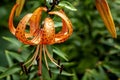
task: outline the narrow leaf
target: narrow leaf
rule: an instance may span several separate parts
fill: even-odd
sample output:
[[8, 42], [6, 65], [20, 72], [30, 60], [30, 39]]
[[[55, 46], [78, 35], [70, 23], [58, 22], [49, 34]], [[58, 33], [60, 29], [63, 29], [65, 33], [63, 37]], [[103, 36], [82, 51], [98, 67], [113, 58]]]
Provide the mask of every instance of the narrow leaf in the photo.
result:
[[113, 67], [107, 64], [102, 65], [109, 71], [112, 73], [113, 73], [117, 76], [120, 77], [120, 69], [115, 67]]
[[77, 10], [72, 4], [67, 1], [61, 1], [59, 4], [59, 6], [64, 7], [72, 11], [77, 11]]
[[13, 44], [14, 44], [18, 47], [22, 46], [21, 45], [21, 43], [16, 39], [8, 37], [3, 36], [2, 38], [7, 41], [8, 41]]
[[9, 76], [7, 76], [6, 80], [11, 80], [11, 77]]
[[[74, 76], [74, 74], [66, 72], [67, 71], [62, 71], [61, 75], [70, 76]], [[53, 73], [60, 74], [59, 70], [52, 70]]]
[[7, 69], [5, 67], [1, 67], [0, 65], [0, 72], [3, 72]]
[[68, 61], [67, 57], [66, 57], [65, 53], [64, 53], [60, 50], [58, 48], [54, 47], [53, 52], [54, 52], [61, 57], [67, 61]]
[[0, 74], [0, 79], [1, 79], [8, 76], [13, 74], [19, 71], [20, 69], [21, 68], [17, 65], [15, 65], [11, 67], [4, 72]]
[[23, 62], [24, 60], [18, 53], [12, 52], [6, 50], [6, 53], [12, 56], [12, 57], [20, 62]]
[[14, 64], [10, 56], [6, 50], [5, 53], [9, 66], [10, 67]]

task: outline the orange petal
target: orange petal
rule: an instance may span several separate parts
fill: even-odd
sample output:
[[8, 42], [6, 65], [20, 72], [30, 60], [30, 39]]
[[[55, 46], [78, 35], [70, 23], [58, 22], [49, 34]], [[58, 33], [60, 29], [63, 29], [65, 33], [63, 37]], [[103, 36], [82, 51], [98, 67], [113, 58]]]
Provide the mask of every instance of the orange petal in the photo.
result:
[[25, 2], [25, 0], [16, 0], [16, 4], [20, 5], [17, 7], [15, 16], [19, 16], [21, 12]]
[[114, 22], [109, 8], [108, 4], [106, 0], [95, 0], [97, 10], [98, 10], [106, 26], [108, 30], [111, 34], [113, 38], [116, 38], [117, 36]]
[[25, 36], [26, 23], [27, 24], [32, 15], [33, 14], [28, 14], [22, 18], [18, 25], [16, 29], [16, 31], [15, 35], [18, 39], [19, 40], [25, 44], [34, 45], [38, 44], [40, 41], [41, 39], [40, 36], [41, 38], [40, 31], [37, 31], [37, 33], [35, 37], [34, 36], [29, 38], [32, 38], [30, 39]]
[[15, 4], [12, 9], [9, 17], [9, 29], [12, 34], [15, 35], [15, 32], [16, 30], [13, 24], [13, 19], [15, 11], [18, 5], [19, 4]]
[[[15, 35], [16, 29], [13, 23], [14, 14], [16, 9], [18, 6], [18, 4], [15, 4], [12, 9], [9, 17], [9, 29], [12, 34]], [[27, 34], [26, 32], [26, 36], [29, 36], [27, 37], [31, 36], [31, 34]]]
[[[68, 18], [63, 11], [52, 11], [52, 12], [49, 12], [49, 14], [54, 14], [57, 15], [62, 18], [63, 21], [62, 22], [63, 22], [63, 29], [66, 29], [66, 30], [63, 31], [62, 32], [61, 34], [58, 33], [58, 34], [55, 35], [55, 41], [56, 43], [60, 43], [63, 42], [69, 38], [69, 36], [72, 34], [73, 31], [73, 29], [72, 29], [72, 24], [71, 21]], [[67, 30], [67, 28], [69, 29]], [[61, 35], [61, 34], [63, 34]]]
[[66, 41], [69, 37], [70, 35], [68, 33], [68, 29], [66, 24], [64, 20], [62, 20], [63, 26], [62, 25], [62, 30], [55, 35], [55, 37], [56, 43], [60, 43]]
[[50, 18], [45, 18], [44, 23], [43, 29], [42, 40], [42, 44], [53, 44], [55, 41], [54, 37], [55, 39], [55, 29], [53, 20]]
[[[59, 37], [59, 35], [63, 36], [64, 35], [68, 32], [68, 28], [64, 20], [62, 20], [62, 30], [56, 34], [56, 38], [58, 34]], [[61, 13], [66, 14], [62, 11], [61, 9]]]
[[34, 33], [38, 28], [39, 30], [40, 25], [39, 25], [42, 13], [42, 11], [47, 11], [47, 8], [43, 7], [40, 7], [38, 8], [34, 11], [32, 16], [29, 21], [30, 25], [30, 33], [33, 34], [34, 34]]

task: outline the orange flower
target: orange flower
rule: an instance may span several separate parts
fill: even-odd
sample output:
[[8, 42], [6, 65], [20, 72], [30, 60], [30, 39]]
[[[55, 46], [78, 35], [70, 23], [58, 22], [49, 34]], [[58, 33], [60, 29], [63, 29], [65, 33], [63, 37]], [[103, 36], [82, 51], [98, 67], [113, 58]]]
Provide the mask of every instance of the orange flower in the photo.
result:
[[[45, 7], [40, 7], [36, 9], [33, 13], [30, 13], [24, 16], [21, 20], [16, 28], [14, 27], [13, 23], [14, 13], [16, 9], [18, 6], [19, 5], [15, 4], [11, 12], [9, 19], [9, 28], [11, 33], [16, 36], [18, 40], [25, 44], [32, 45], [37, 45], [37, 46], [36, 50], [31, 59], [27, 61], [27, 62], [22, 65], [27, 66], [28, 69], [31, 65], [32, 66], [33, 63], [37, 58], [39, 67], [38, 70], [38, 74], [41, 75], [42, 71], [41, 73], [42, 61], [42, 53], [43, 51], [45, 61], [47, 68], [49, 71], [50, 73], [50, 71], [47, 61], [47, 56], [51, 61], [51, 62], [55, 64], [55, 65], [61, 69], [61, 66], [57, 64], [56, 60], [52, 58], [50, 54], [47, 49], [46, 45], [50, 45], [52, 44], [59, 43], [63, 42], [69, 38], [73, 31], [72, 26], [72, 24], [68, 17], [66, 16], [63, 10], [57, 11], [52, 11], [48, 12], [48, 15], [55, 15], [59, 16], [62, 20], [62, 27], [61, 31], [60, 31], [57, 33], [55, 33], [55, 27], [54, 22], [50, 17], [46, 17], [43, 22], [43, 25], [40, 25], [39, 23], [41, 19], [42, 13], [42, 11], [47, 12], [47, 8]], [[26, 25], [28, 25], [29, 23], [29, 32], [26, 32]]]

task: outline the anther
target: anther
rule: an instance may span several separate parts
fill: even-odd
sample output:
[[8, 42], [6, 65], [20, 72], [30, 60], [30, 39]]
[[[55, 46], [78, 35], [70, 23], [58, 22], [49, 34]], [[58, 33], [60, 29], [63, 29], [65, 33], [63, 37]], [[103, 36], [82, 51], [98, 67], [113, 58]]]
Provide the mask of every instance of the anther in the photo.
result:
[[[58, 59], [58, 65], [61, 65], [60, 64], [60, 59]], [[56, 67], [59, 68], [58, 66]]]
[[48, 70], [50, 78], [52, 78], [52, 75], [51, 70]]
[[39, 58], [38, 54], [36, 58], [37, 64], [38, 66], [39, 64]]
[[28, 72], [29, 74], [32, 67], [31, 65], [28, 69]]
[[62, 72], [64, 67], [65, 66], [61, 65], [60, 70], [60, 75]]
[[22, 69], [23, 72], [27, 75], [28, 74], [28, 70], [27, 70], [26, 66], [22, 65], [25, 63], [21, 62], [20, 65]]

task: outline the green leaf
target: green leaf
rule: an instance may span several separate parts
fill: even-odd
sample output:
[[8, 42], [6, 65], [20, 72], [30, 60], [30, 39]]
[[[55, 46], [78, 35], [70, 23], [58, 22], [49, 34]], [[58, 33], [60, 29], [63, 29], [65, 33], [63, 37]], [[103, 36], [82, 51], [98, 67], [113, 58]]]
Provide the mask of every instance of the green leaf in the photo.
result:
[[88, 72], [85, 72], [84, 77], [83, 75], [82, 80], [88, 80]]
[[98, 70], [94, 69], [86, 69], [86, 71], [83, 77], [82, 76], [82, 80], [108, 80], [108, 78], [105, 73], [101, 67], [100, 66]]
[[73, 69], [73, 73], [74, 75], [73, 76], [73, 80], [79, 80], [75, 71]]
[[53, 52], [55, 53], [67, 61], [68, 61], [67, 57], [64, 52], [63, 52], [57, 48], [55, 47], [54, 46]]
[[6, 80], [11, 80], [10, 76], [7, 76]]
[[113, 67], [107, 64], [102, 65], [109, 71], [119, 77], [120, 77], [120, 69], [115, 67]]
[[105, 80], [109, 80], [109, 79], [106, 74], [102, 67], [100, 66], [98, 66], [99, 70], [99, 73], [101, 77], [102, 75], [102, 79]]
[[21, 57], [23, 56], [21, 56], [17, 53], [6, 50], [5, 52], [10, 55], [15, 59], [19, 61], [19, 62], [23, 62], [25, 60]]
[[3, 72], [7, 69], [5, 67], [1, 67], [0, 65], [0, 72]]
[[21, 45], [20, 42], [16, 39], [8, 37], [4, 37], [4, 35], [2, 38], [7, 41], [8, 41], [13, 44], [14, 44], [18, 47], [22, 46]]
[[0, 79], [1, 79], [8, 76], [13, 74], [19, 71], [20, 69], [21, 68], [17, 65], [15, 65], [11, 67], [4, 72], [0, 74]]
[[5, 53], [9, 66], [10, 67], [14, 64], [10, 56], [6, 50]]
[[120, 4], [120, 0], [115, 0], [115, 3]]
[[[62, 71], [61, 75], [70, 76], [74, 76], [74, 74], [73, 73], [69, 73], [65, 71]], [[52, 70], [53, 73], [60, 74], [59, 70]]]
[[67, 1], [61, 1], [59, 4], [59, 6], [64, 7], [72, 11], [77, 11], [77, 10], [72, 4]]

